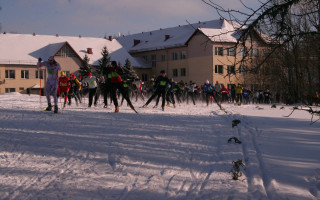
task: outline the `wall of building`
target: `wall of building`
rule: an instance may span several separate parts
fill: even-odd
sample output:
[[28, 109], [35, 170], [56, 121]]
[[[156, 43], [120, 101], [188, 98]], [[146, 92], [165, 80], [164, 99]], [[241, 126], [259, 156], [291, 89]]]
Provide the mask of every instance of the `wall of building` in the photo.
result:
[[78, 70], [79, 70], [82, 63], [82, 62], [79, 58], [75, 57], [55, 57], [55, 60], [60, 64], [62, 71], [70, 71], [68, 72], [77, 74]]
[[[27, 89], [30, 88], [30, 93], [37, 94], [39, 94], [39, 89], [31, 89], [32, 87], [36, 85], [40, 85], [40, 79], [37, 79], [36, 76], [37, 67], [36, 66], [20, 65], [0, 65], [0, 80], [3, 84], [0, 84], [0, 94], [2, 94], [6, 92], [6, 88], [14, 88], [16, 93], [17, 92], [18, 92], [26, 94], [27, 93]], [[5, 78], [5, 71], [7, 70], [14, 70], [15, 72], [15, 78]], [[28, 70], [29, 72], [29, 78], [21, 78], [21, 74], [22, 70]], [[41, 81], [41, 86], [44, 87], [46, 81], [42, 80]]]
[[206, 80], [213, 81], [213, 67], [212, 69], [213, 61], [213, 51], [211, 42], [207, 37], [202, 34], [197, 34], [189, 41], [188, 46], [188, 81], [191, 81], [190, 80], [194, 82], [199, 86], [203, 85]]
[[[36, 85], [40, 86], [40, 79], [36, 78], [36, 74], [37, 68], [34, 64], [34, 66], [30, 65], [0, 65], [0, 82], [1, 80], [0, 89], [0, 94], [2, 94], [6, 92], [6, 88], [14, 88], [15, 92], [19, 92], [25, 94], [29, 92], [32, 94], [39, 94], [41, 90], [37, 89], [31, 89], [32, 87]], [[78, 71], [81, 64], [81, 60], [79, 58], [73, 57], [55, 57], [56, 61], [60, 64], [63, 71], [68, 71], [71, 73], [75, 73]], [[15, 72], [15, 78], [13, 79], [9, 78], [5, 78], [5, 71], [7, 70], [14, 70]], [[47, 76], [45, 67], [42, 67], [43, 72], [44, 76], [44, 80], [41, 80], [41, 87], [44, 88], [45, 86], [45, 81]], [[24, 78], [21, 78], [21, 71], [23, 70], [28, 70], [29, 72], [29, 77], [28, 79]], [[26, 90], [30, 87], [30, 91]]]

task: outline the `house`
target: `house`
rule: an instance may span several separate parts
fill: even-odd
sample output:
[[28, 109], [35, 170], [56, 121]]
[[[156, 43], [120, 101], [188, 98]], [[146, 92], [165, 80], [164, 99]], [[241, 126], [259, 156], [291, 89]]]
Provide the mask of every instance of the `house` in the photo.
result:
[[102, 57], [101, 52], [104, 46], [106, 46], [111, 59], [124, 64], [127, 57], [131, 62], [131, 64], [138, 73], [148, 67], [145, 63], [133, 58], [119, 42], [111, 37], [107, 38], [77, 37], [54, 35], [19, 34], [12, 34], [4, 33], [0, 35], [0, 94], [11, 92], [32, 93], [39, 94], [40, 90], [38, 89], [45, 87], [46, 72], [45, 69], [37, 69], [38, 58], [41, 58], [46, 61], [50, 56], [54, 56], [56, 61], [61, 65], [63, 71], [65, 71], [67, 75], [71, 73], [77, 74], [78, 70], [82, 63], [82, 60], [86, 54], [89, 59], [89, 65], [98, 66], [99, 61]]
[[207, 79], [212, 83], [218, 82], [230, 87], [234, 84], [240, 83], [252, 87], [256, 87], [256, 83], [247, 77], [247, 66], [239, 62], [246, 53], [250, 53], [250, 57], [255, 58], [259, 57], [263, 51], [267, 46], [266, 38], [261, 36], [256, 31], [251, 39], [250, 44], [254, 44], [250, 48], [250, 52], [246, 52], [246, 48], [240, 47], [236, 47], [237, 40], [239, 39], [239, 25], [224, 19], [218, 19], [204, 22], [162, 29], [125, 36], [116, 38], [128, 51], [133, 57], [145, 60], [152, 68], [146, 71], [146, 76], [158, 75], [161, 70], [165, 70], [170, 78], [173, 78], [176, 82], [182, 81], [187, 82], [192, 81], [201, 86]]

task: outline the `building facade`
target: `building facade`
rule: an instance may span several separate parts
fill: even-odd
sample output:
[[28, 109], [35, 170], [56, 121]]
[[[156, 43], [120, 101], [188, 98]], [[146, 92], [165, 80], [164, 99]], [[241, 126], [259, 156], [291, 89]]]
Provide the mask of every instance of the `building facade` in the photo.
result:
[[0, 34], [0, 94], [11, 92], [16, 92], [34, 94], [40, 94], [40, 88], [42, 88], [41, 93], [44, 96], [44, 92], [43, 88], [45, 87], [47, 73], [45, 68], [43, 67], [39, 69], [37, 67], [38, 58], [41, 58], [46, 61], [50, 56], [54, 56], [55, 60], [61, 65], [62, 70], [68, 75], [71, 73], [77, 74], [83, 61], [84, 56], [87, 55], [89, 59], [89, 64], [93, 66], [98, 66], [99, 61], [102, 57], [101, 52], [103, 47], [107, 47], [109, 53], [110, 59], [124, 64], [126, 59], [129, 59], [132, 64], [137, 70], [147, 67], [137, 61], [119, 44], [119, 42], [111, 37], [107, 38], [95, 38], [60, 36], [37, 35], [35, 34], [30, 35], [26, 34]]
[[[251, 64], [245, 64], [240, 62], [246, 53], [253, 59], [258, 58], [267, 46], [266, 41], [258, 34], [254, 34], [251, 41], [248, 41], [248, 48], [236, 47], [238, 36], [237, 26], [231, 22], [223, 19], [205, 22], [201, 22], [185, 26], [181, 26], [136, 34], [118, 38], [118, 40], [128, 51], [133, 57], [145, 60], [151, 67], [146, 73], [150, 77], [158, 75], [161, 70], [165, 70], [170, 78], [172, 78], [176, 81], [193, 82], [200, 86], [208, 79], [212, 84], [218, 82], [230, 88], [232, 85], [240, 83], [254, 89], [257, 85], [253, 79], [248, 73], [248, 69]], [[245, 52], [245, 49], [250, 49], [250, 52]]]

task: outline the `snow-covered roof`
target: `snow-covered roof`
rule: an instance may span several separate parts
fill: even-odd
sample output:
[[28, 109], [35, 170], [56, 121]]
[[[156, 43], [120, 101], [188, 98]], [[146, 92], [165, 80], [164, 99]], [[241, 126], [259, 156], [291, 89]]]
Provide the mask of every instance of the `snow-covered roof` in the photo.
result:
[[[111, 59], [121, 63], [124, 65], [127, 58], [131, 61], [132, 66], [136, 67], [148, 67], [145, 65], [141, 66], [141, 62], [136, 61], [119, 42], [114, 38], [111, 42], [109, 39], [88, 37], [57, 36], [47, 35], [19, 34], [0, 34], [0, 64], [16, 64], [35, 65], [40, 56], [44, 61], [50, 56], [56, 54], [67, 42], [80, 58], [83, 58], [86, 53], [90, 59], [89, 63], [93, 65], [98, 65], [98, 61], [102, 58], [101, 52], [104, 46], [106, 46]], [[94, 54], [87, 54], [87, 49], [87, 48], [91, 48]]]
[[[120, 43], [130, 52], [148, 51], [152, 50], [184, 46], [196, 30], [201, 30], [205, 35], [212, 36], [220, 36], [212, 38], [217, 41], [221, 39], [228, 42], [235, 42], [237, 38], [235, 32], [238, 26], [231, 22], [224, 19], [218, 19], [220, 20], [215, 20], [203, 22], [170, 28], [163, 29], [147, 32], [125, 36], [117, 38]], [[140, 40], [139, 44], [134, 45], [134, 40]]]

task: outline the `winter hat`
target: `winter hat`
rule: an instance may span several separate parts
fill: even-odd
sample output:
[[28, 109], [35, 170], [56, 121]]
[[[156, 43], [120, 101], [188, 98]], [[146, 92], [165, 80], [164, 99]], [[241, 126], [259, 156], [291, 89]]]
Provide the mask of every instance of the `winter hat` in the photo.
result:
[[204, 83], [209, 84], [209, 80], [205, 80], [207, 81]]
[[117, 62], [116, 61], [112, 61], [111, 64], [112, 66], [116, 67], [117, 66]]
[[65, 76], [65, 72], [61, 71], [60, 75], [61, 73], [61, 76]]
[[165, 74], [165, 70], [161, 70], [160, 73], [161, 74]]
[[90, 72], [88, 72], [88, 76], [92, 76], [92, 73]]
[[51, 55], [48, 59], [48, 61], [54, 61], [54, 57], [52, 56]]

